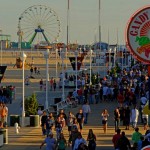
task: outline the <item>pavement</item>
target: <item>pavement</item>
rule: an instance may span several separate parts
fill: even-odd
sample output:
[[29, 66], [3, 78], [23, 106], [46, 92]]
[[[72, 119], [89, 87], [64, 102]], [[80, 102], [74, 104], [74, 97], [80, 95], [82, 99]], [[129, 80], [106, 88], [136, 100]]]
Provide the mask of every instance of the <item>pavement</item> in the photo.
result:
[[[118, 103], [114, 101], [112, 102], [104, 102], [90, 105], [91, 107], [91, 112], [88, 119], [88, 124], [84, 126], [83, 131], [83, 136], [86, 140], [89, 129], [93, 129], [94, 132], [97, 138], [97, 150], [109, 150], [113, 149], [112, 138], [112, 137], [115, 133], [114, 126], [113, 114], [114, 110], [118, 105]], [[42, 136], [41, 128], [39, 127], [33, 128], [35, 127], [21, 127], [20, 132], [18, 135], [16, 135], [14, 127], [8, 127], [8, 144], [6, 144], [2, 147], [0, 149], [3, 150], [35, 150], [39, 149], [40, 143], [44, 140], [45, 136]], [[12, 104], [8, 104], [9, 114], [14, 114], [21, 115], [22, 108], [21, 108], [20, 104], [22, 101], [22, 70], [20, 69], [13, 68], [12, 65], [8, 65], [8, 69], [6, 71], [5, 75], [5, 79], [3, 80], [1, 85], [5, 86], [6, 85], [11, 85], [9, 84], [16, 86], [16, 97]], [[45, 101], [45, 91], [40, 91], [39, 84], [39, 82], [41, 78], [45, 79], [45, 70], [43, 67], [41, 70], [41, 75], [37, 75], [33, 74], [33, 75], [36, 79], [30, 79], [30, 84], [29, 86], [25, 86], [25, 97], [27, 97], [36, 92], [37, 96], [38, 103], [44, 105]], [[109, 113], [108, 124], [108, 129], [106, 134], [103, 133], [103, 131], [101, 121], [101, 114], [103, 110], [103, 109], [107, 109]], [[61, 97], [62, 93], [62, 92], [58, 87], [56, 92], [52, 91], [49, 90], [48, 97], [49, 104], [53, 104], [54, 102], [54, 98], [57, 97]], [[121, 126], [120, 127], [121, 129], [125, 131], [128, 138], [131, 139], [131, 136], [134, 130], [130, 127], [130, 130], [124, 130], [125, 127]], [[75, 115], [81, 107], [81, 105], [77, 106], [79, 107], [73, 108], [68, 108], [64, 111], [67, 113], [71, 110]], [[50, 68], [50, 75], [51, 77], [56, 75], [56, 71], [55, 68]], [[68, 139], [68, 135], [67, 126], [64, 130], [64, 134], [66, 139]], [[30, 73], [29, 68], [25, 68], [25, 76], [30, 75]], [[145, 132], [143, 129], [142, 125], [139, 125], [141, 134], [142, 133], [143, 135]], [[65, 94], [66, 96], [69, 91], [73, 91], [73, 89], [65, 89]], [[67, 150], [71, 149], [72, 148], [67, 148]], [[44, 150], [45, 148], [46, 147], [41, 148]], [[59, 70], [58, 75], [59, 73], [61, 70]]]

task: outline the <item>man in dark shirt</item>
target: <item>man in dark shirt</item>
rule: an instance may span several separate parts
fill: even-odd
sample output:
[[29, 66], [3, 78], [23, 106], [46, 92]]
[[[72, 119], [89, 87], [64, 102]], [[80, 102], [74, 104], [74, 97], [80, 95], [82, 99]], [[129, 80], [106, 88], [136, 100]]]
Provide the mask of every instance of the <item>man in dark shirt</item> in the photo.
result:
[[42, 131], [43, 135], [46, 135], [46, 126], [47, 116], [45, 111], [44, 111], [42, 116], [41, 119], [41, 123]]
[[122, 132], [122, 134], [120, 138], [118, 139], [117, 146], [119, 149], [120, 150], [128, 150], [128, 148], [131, 149], [130, 141], [128, 139], [125, 135], [125, 132]]

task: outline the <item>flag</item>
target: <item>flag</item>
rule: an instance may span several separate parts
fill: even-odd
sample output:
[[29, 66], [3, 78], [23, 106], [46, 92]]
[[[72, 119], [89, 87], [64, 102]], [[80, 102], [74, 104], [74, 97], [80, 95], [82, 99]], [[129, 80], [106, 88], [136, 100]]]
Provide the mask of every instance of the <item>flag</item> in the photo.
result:
[[8, 66], [0, 66], [0, 84], [2, 79], [3, 79], [5, 71], [7, 67]]
[[[75, 61], [76, 58], [74, 57], [69, 57], [70, 62], [72, 66], [73, 70], [76, 70], [76, 59]], [[77, 57], [77, 65], [77, 70], [80, 70], [81, 65], [84, 58], [85, 57]]]

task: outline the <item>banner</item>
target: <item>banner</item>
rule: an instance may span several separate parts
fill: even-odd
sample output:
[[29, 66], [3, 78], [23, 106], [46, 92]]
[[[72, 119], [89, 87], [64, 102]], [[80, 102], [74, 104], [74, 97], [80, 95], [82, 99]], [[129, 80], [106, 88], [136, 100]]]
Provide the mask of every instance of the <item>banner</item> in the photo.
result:
[[0, 84], [2, 79], [3, 79], [5, 71], [7, 67], [8, 66], [0, 66]]
[[[76, 70], [76, 58], [74, 57], [69, 57], [70, 62], [72, 66], [73, 70]], [[77, 57], [77, 70], [80, 70], [81, 65], [84, 58], [85, 57]]]

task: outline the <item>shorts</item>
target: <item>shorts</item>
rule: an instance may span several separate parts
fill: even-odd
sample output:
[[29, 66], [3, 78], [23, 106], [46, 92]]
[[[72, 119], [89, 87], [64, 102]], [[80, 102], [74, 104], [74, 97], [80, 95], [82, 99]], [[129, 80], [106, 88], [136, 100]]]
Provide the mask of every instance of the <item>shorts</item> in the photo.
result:
[[102, 120], [102, 124], [105, 125], [107, 122], [107, 120]]
[[79, 129], [83, 130], [82, 129], [83, 127], [83, 123], [79, 123]]

